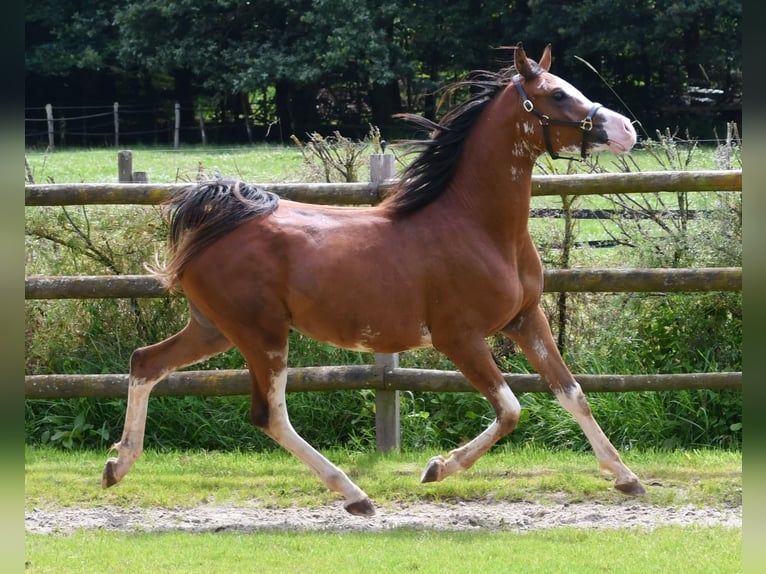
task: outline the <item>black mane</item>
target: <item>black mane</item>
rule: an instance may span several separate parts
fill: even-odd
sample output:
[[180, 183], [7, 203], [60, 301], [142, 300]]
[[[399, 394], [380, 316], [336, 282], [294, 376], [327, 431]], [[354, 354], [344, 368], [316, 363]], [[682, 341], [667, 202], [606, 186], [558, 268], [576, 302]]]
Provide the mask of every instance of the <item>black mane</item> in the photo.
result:
[[416, 140], [405, 142], [414, 146], [412, 153], [420, 151], [419, 155], [403, 172], [400, 186], [396, 193], [386, 200], [387, 208], [395, 215], [403, 215], [417, 210], [433, 201], [444, 191], [451, 180], [471, 128], [488, 103], [510, 83], [516, 71], [512, 66], [498, 72], [478, 71], [472, 72], [470, 79], [458, 82], [445, 89], [448, 94], [459, 88], [469, 87], [471, 97], [451, 110], [437, 123], [415, 114], [401, 114], [397, 116], [432, 132], [431, 138], [426, 140]]

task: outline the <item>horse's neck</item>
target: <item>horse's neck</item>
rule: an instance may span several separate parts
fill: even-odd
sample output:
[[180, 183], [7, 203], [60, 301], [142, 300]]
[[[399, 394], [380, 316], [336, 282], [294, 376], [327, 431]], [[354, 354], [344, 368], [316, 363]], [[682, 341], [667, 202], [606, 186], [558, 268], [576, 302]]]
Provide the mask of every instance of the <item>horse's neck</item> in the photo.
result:
[[464, 155], [461, 159], [449, 192], [452, 197], [470, 217], [485, 228], [495, 228], [505, 235], [509, 230], [526, 231], [531, 197], [531, 177], [535, 159], [539, 153], [528, 142], [523, 123], [489, 117], [484, 122], [480, 119], [466, 143]]

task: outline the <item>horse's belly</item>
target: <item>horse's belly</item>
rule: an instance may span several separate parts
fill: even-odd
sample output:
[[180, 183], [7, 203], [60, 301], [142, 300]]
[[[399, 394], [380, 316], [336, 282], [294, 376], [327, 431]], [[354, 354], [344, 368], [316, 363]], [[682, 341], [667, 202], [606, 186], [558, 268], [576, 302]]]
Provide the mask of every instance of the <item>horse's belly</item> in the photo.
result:
[[323, 305], [305, 309], [292, 315], [292, 327], [297, 331], [313, 339], [325, 342], [335, 346], [355, 351], [389, 353], [398, 352], [431, 345], [431, 332], [426, 322], [403, 309], [387, 305], [383, 302], [369, 301], [363, 310], [355, 306], [332, 305], [326, 300]]

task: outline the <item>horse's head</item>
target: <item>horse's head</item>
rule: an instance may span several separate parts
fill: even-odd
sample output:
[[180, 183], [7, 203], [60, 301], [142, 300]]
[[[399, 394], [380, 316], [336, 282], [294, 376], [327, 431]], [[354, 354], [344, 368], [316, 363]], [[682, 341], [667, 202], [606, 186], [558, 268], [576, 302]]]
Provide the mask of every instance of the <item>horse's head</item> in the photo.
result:
[[576, 88], [561, 78], [550, 73], [551, 55], [550, 45], [546, 46], [539, 63], [529, 60], [520, 42], [514, 51], [514, 62], [517, 74], [512, 81], [521, 99], [523, 108], [530, 116], [527, 125], [535, 126], [534, 130], [541, 130], [546, 149], [552, 157], [557, 158], [560, 152], [576, 153], [584, 158], [588, 153], [608, 150], [620, 155], [630, 150], [636, 142], [636, 132], [628, 118], [589, 100]]

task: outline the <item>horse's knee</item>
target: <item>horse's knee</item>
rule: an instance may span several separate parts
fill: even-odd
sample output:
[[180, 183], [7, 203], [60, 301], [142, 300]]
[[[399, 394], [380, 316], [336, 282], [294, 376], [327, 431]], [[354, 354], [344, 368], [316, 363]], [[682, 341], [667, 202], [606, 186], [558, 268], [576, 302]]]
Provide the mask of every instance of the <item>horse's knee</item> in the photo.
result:
[[256, 427], [265, 431], [269, 428], [270, 418], [270, 411], [267, 403], [257, 400], [254, 398], [251, 403], [250, 416], [250, 422]]
[[496, 421], [503, 435], [508, 434], [515, 429], [520, 419], [521, 407], [519, 401], [509, 387], [503, 384], [494, 395], [495, 401]]

